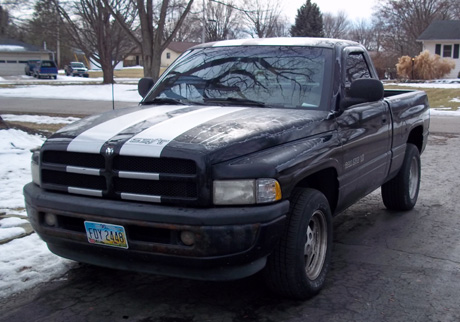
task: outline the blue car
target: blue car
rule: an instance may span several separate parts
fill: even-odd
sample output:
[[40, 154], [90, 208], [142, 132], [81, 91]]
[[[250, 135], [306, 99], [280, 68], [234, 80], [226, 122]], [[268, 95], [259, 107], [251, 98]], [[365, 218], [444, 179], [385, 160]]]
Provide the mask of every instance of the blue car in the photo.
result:
[[57, 79], [58, 70], [55, 62], [50, 60], [41, 60], [37, 65], [35, 69], [34, 67], [34, 76], [38, 79], [43, 78], [41, 77], [52, 78]]

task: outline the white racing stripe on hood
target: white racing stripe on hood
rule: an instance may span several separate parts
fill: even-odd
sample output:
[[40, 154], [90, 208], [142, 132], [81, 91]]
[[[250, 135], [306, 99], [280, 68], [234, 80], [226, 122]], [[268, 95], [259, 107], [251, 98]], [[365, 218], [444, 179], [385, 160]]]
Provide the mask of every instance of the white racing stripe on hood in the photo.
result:
[[66, 151], [75, 152], [99, 153], [104, 143], [125, 129], [147, 119], [170, 112], [181, 109], [186, 108], [186, 106], [160, 106], [158, 107], [144, 109], [131, 113], [117, 117], [108, 121], [95, 126], [82, 133], [72, 140], [68, 146]]
[[245, 109], [247, 108], [225, 107], [208, 107], [177, 116], [155, 125], [138, 134], [125, 143], [120, 150], [120, 155], [144, 156], [149, 157], [160, 157], [162, 151], [167, 144], [172, 140], [195, 127], [222, 116]]

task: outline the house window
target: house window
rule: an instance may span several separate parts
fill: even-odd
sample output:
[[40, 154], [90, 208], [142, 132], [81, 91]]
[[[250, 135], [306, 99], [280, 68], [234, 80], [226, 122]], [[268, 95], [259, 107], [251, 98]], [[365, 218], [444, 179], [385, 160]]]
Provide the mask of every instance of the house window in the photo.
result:
[[440, 57], [441, 53], [441, 44], [436, 44], [435, 49], [435, 54], [439, 55]]
[[171, 53], [167, 52], [169, 53], [166, 53], [166, 57], [167, 59], [171, 59]]
[[454, 47], [453, 53], [453, 57], [454, 59], [458, 59], [459, 57], [459, 52], [460, 46], [459, 44], [455, 44]]
[[452, 45], [444, 45], [443, 48], [443, 53], [442, 57], [452, 57]]

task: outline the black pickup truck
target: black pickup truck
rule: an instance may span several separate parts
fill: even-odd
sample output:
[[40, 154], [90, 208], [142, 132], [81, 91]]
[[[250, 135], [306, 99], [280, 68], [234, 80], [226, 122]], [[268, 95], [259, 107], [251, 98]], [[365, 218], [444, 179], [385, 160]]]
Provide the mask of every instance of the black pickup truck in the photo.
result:
[[418, 196], [421, 173], [420, 155], [426, 147], [429, 125], [429, 109], [426, 93], [419, 91], [384, 91], [366, 50], [357, 43], [342, 40], [297, 38], [269, 39], [234, 40], [199, 45], [186, 52], [165, 72], [157, 83], [147, 78], [139, 81], [139, 91], [144, 98], [139, 106], [87, 117], [56, 132], [32, 156], [32, 182], [23, 187], [27, 210], [32, 226], [55, 254], [78, 261], [115, 268], [173, 276], [210, 280], [228, 280], [246, 277], [261, 271], [269, 288], [283, 296], [305, 300], [322, 289], [330, 263], [332, 246], [332, 218], [380, 186], [384, 203], [391, 210], [410, 210], [415, 206]]

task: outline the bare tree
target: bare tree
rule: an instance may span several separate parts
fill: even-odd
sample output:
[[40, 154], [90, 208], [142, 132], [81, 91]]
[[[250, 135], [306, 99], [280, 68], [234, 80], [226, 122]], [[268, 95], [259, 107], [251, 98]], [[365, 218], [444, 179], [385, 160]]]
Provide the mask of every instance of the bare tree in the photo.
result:
[[283, 36], [284, 29], [285, 21], [281, 16], [281, 4], [279, 0], [244, 0], [243, 5], [244, 9], [242, 11], [245, 24], [245, 32], [254, 38], [261, 38]]
[[0, 35], [14, 38], [23, 40], [22, 37], [24, 33], [23, 26], [27, 21], [25, 15], [21, 14], [24, 10], [33, 8], [33, 2], [32, 4], [27, 0], [2, 0], [0, 6]]
[[[76, 45], [84, 52], [86, 56], [91, 58], [101, 66], [103, 73], [103, 83], [113, 83], [113, 71], [115, 66], [128, 54], [135, 48], [130, 39], [118, 22], [114, 20], [113, 16], [107, 5], [114, 6], [120, 5], [120, 0], [110, 0], [107, 4], [101, 0], [81, 0], [73, 3], [73, 17], [63, 7], [59, 6], [60, 13], [67, 23], [65, 25], [68, 29], [68, 33], [72, 38]], [[134, 11], [125, 10], [123, 16], [124, 24], [131, 26], [135, 18]]]
[[456, 0], [451, 0], [451, 11], [452, 19], [456, 20], [460, 20], [460, 1]]
[[215, 41], [235, 38], [241, 28], [240, 19], [241, 21], [241, 11], [237, 10], [233, 2], [229, 0], [228, 5], [215, 2], [209, 2], [206, 8], [206, 16], [207, 20], [205, 25], [206, 31], [206, 41]]
[[323, 27], [324, 37], [329, 38], [345, 38], [347, 35], [350, 27], [350, 23], [346, 14], [344, 11], [340, 11], [335, 15], [328, 13], [323, 14]]
[[419, 36], [428, 26], [433, 20], [445, 20], [451, 18], [452, 14], [451, 9], [455, 1], [449, 0], [384, 0], [379, 2], [377, 10], [377, 16], [383, 28], [384, 36], [382, 44], [387, 51], [393, 52], [399, 56], [405, 55], [414, 56], [420, 53], [421, 49], [421, 44], [416, 41]]
[[348, 38], [361, 44], [369, 51], [379, 51], [379, 38], [378, 40], [379, 33], [379, 29], [377, 25], [371, 21], [364, 19], [359, 19], [351, 25], [348, 34]]
[[[157, 4], [159, 6], [154, 6], [153, 0], [123, 0], [123, 5], [111, 5], [108, 0], [102, 0], [107, 6], [117, 21], [141, 50], [144, 64], [144, 76], [153, 78], [155, 81], [159, 77], [161, 61], [161, 54], [168, 46], [174, 38], [190, 10], [194, 0], [190, 0], [183, 2], [172, 2], [169, 0], [163, 0]], [[130, 8], [135, 8], [140, 24], [140, 33], [133, 29], [124, 20], [124, 12]], [[182, 8], [174, 25], [171, 32], [167, 32], [168, 12], [172, 6], [175, 8]], [[181, 7], [185, 4], [185, 7]]]

